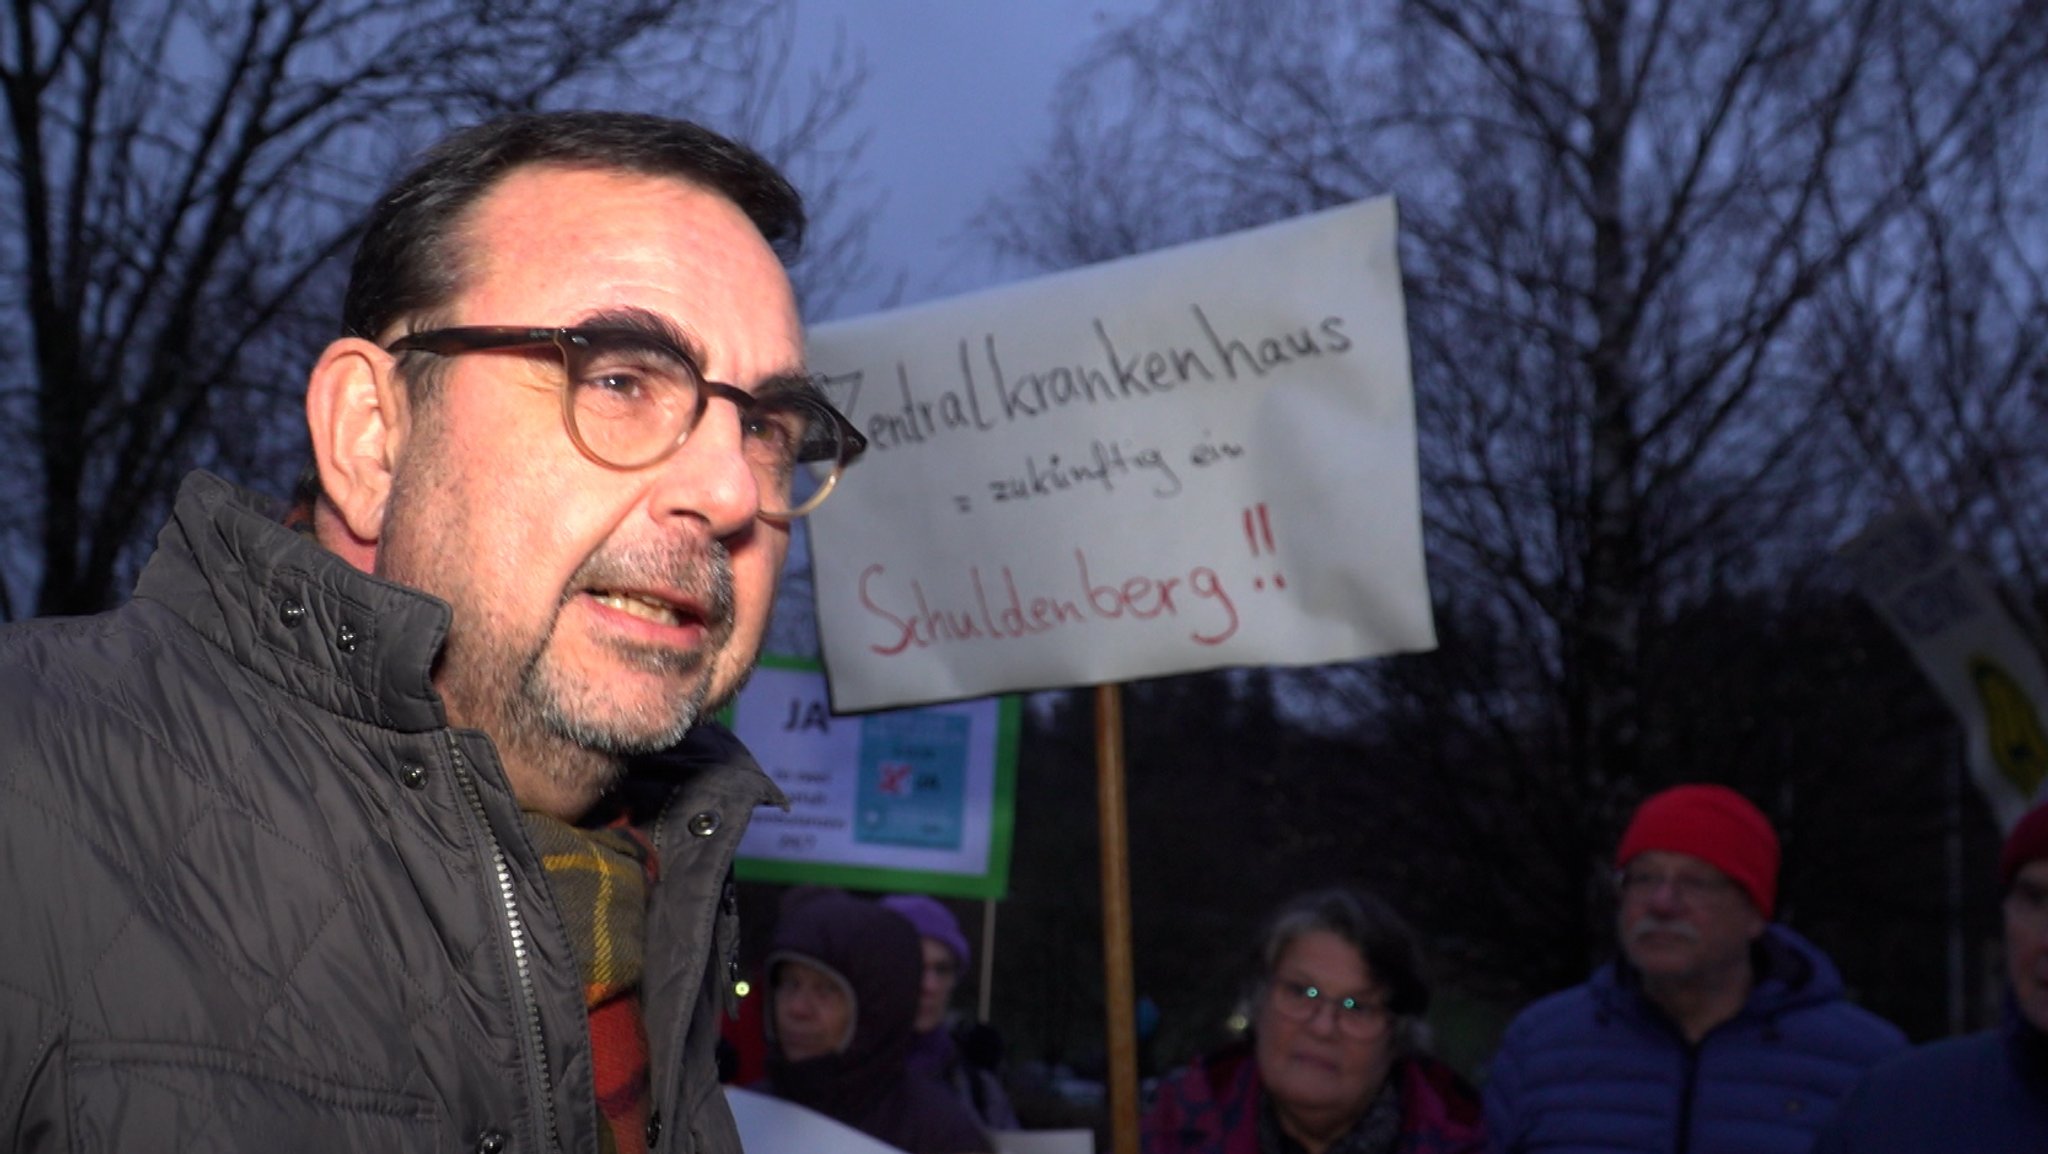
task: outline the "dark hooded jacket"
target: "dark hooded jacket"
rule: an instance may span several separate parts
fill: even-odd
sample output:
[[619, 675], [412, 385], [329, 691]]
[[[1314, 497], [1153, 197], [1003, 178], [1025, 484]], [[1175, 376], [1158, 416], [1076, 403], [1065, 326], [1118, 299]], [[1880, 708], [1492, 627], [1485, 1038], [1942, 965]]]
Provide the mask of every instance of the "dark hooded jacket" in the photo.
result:
[[[0, 630], [0, 1146], [4, 1151], [585, 1152], [598, 1149], [600, 1123], [583, 991], [574, 952], [492, 744], [481, 732], [449, 728], [429, 676], [451, 618], [445, 603], [362, 573], [274, 520], [221, 480], [198, 474], [187, 481], [131, 603], [102, 616], [33, 622]], [[635, 764], [620, 794], [654, 841], [661, 873], [649, 896], [643, 1002], [651, 1050], [655, 1152], [738, 1152], [740, 1142], [717, 1080], [713, 1046], [738, 942], [728, 868], [753, 807], [781, 796], [728, 733], [700, 726], [677, 751]]]
[[994, 1147], [967, 1107], [938, 1082], [908, 1067], [922, 972], [922, 956], [918, 933], [908, 920], [878, 904], [832, 889], [792, 890], [783, 902], [768, 961], [772, 999], [776, 968], [788, 961], [799, 961], [837, 978], [851, 994], [854, 1012], [854, 1034], [844, 1050], [798, 1062], [787, 1061], [773, 1032], [774, 1012], [769, 1010], [768, 1091], [831, 1117], [912, 1154], [984, 1154]]

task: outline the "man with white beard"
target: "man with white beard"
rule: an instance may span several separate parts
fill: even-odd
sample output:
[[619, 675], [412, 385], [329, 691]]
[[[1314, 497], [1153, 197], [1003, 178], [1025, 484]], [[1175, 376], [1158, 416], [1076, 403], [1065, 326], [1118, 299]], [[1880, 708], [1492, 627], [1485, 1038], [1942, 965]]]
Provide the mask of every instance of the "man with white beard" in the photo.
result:
[[1822, 1124], [1869, 1066], [1905, 1047], [1898, 1029], [1846, 1000], [1839, 972], [1817, 946], [1773, 920], [1780, 853], [1778, 840], [1765, 815], [1735, 791], [1716, 785], [1681, 785], [1648, 798], [1634, 814], [1615, 856], [1620, 958], [1598, 970], [1588, 982], [1532, 1004], [1511, 1023], [1485, 1083], [1489, 1139], [1494, 1151], [1685, 1152], [1689, 1154], [1805, 1154]]

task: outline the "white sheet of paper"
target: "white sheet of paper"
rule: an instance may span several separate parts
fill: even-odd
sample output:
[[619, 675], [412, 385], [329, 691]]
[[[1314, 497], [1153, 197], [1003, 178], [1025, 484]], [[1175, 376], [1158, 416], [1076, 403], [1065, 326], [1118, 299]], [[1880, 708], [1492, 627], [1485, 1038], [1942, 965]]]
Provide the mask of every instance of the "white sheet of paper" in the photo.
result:
[[900, 1149], [808, 1108], [762, 1093], [728, 1085], [724, 1090], [745, 1150], [753, 1154], [904, 1154]]
[[1208, 241], [813, 330], [807, 355], [835, 401], [870, 438], [871, 449], [809, 523], [822, 645], [835, 709], [854, 710], [1244, 665], [1317, 664], [1435, 646], [1421, 543], [1413, 405], [1393, 201], [1383, 197]]
[[1063, 1129], [1059, 1130], [990, 1130], [989, 1134], [996, 1148], [997, 1154], [1095, 1154], [1094, 1133], [1085, 1129]]

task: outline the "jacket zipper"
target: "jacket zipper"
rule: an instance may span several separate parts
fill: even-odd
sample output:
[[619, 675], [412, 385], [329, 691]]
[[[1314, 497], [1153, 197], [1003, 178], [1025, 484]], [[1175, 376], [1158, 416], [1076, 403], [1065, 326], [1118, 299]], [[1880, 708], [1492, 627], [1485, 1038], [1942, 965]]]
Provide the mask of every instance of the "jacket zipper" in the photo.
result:
[[550, 1073], [546, 1067], [542, 1020], [533, 981], [527, 931], [507, 857], [490, 824], [478, 787], [456, 740], [451, 733], [450, 744], [458, 782], [485, 839], [498, 892], [500, 910], [510, 942], [525, 1025], [523, 1044], [531, 1096], [540, 1103], [548, 1151], [561, 1149]]
[[1686, 1042], [1682, 1054], [1682, 1077], [1681, 1094], [1677, 1117], [1677, 1128], [1674, 1154], [1687, 1154], [1691, 1144], [1693, 1122], [1692, 1118], [1695, 1092], [1699, 1075], [1700, 1043]]

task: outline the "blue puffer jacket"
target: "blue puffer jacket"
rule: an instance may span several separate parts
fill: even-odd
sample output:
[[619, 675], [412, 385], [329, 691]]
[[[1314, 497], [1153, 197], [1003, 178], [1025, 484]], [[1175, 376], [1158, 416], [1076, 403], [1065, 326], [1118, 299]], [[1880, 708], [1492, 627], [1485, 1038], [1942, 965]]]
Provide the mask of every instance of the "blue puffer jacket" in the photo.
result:
[[1667, 1016], [1642, 995], [1626, 965], [1606, 964], [1586, 983], [1530, 1005], [1511, 1025], [1491, 1066], [1483, 1092], [1490, 1145], [1495, 1152], [1602, 1154], [1807, 1154], [1818, 1130], [1870, 1065], [1905, 1048], [1905, 1038], [1894, 1026], [1846, 1001], [1839, 973], [1823, 953], [1792, 930], [1773, 924], [1757, 945], [1757, 982], [1742, 1012], [1690, 1045]]

